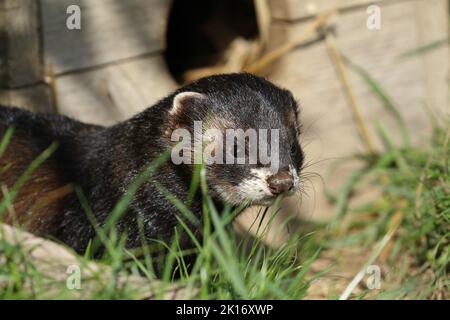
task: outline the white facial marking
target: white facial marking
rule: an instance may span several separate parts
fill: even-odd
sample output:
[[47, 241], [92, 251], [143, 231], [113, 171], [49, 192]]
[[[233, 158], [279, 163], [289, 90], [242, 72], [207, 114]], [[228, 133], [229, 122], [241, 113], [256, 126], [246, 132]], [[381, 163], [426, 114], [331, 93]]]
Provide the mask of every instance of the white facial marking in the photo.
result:
[[267, 180], [268, 177], [273, 174], [269, 168], [260, 168], [258, 169], [251, 169], [252, 176], [241, 181], [236, 187], [236, 191], [232, 192], [219, 185], [213, 186], [214, 191], [225, 201], [234, 205], [240, 205], [244, 203], [252, 204], [269, 205], [271, 201], [267, 199], [273, 197], [268, 187]]
[[[275, 198], [271, 192], [268, 185], [267, 180], [271, 175], [276, 174], [269, 168], [259, 168], [257, 169], [251, 169], [251, 177], [243, 179], [236, 187], [236, 191], [232, 192], [221, 186], [215, 186], [213, 187], [215, 191], [222, 199], [231, 204], [238, 205], [245, 203], [261, 205], [270, 205], [273, 199]], [[290, 165], [288, 170], [293, 178], [293, 192], [299, 187], [299, 177], [297, 171], [294, 166]]]

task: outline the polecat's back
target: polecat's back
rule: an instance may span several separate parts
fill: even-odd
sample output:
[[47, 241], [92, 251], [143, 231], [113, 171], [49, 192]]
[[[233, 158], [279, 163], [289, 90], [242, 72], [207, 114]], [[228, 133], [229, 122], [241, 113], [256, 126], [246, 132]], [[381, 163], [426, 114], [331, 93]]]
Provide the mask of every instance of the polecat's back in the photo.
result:
[[[15, 206], [10, 206], [8, 211], [2, 219], [7, 223], [17, 223], [38, 234], [51, 233], [56, 226], [56, 213], [63, 212], [60, 199], [66, 198], [74, 192], [66, 173], [64, 166], [67, 162], [61, 161], [63, 157], [70, 157], [70, 144], [69, 140], [73, 138], [75, 131], [78, 135], [83, 131], [88, 132], [92, 130], [98, 130], [97, 126], [86, 125], [63, 116], [29, 112], [18, 108], [0, 106], [0, 138], [6, 142], [6, 135], [8, 131], [12, 134], [8, 140], [6, 150], [0, 158], [0, 185], [2, 189], [2, 198], [8, 193], [12, 193], [18, 188], [18, 192], [13, 202]], [[44, 151], [48, 151], [51, 146], [53, 151], [47, 159], [34, 169], [32, 173], [24, 180], [26, 172]]]

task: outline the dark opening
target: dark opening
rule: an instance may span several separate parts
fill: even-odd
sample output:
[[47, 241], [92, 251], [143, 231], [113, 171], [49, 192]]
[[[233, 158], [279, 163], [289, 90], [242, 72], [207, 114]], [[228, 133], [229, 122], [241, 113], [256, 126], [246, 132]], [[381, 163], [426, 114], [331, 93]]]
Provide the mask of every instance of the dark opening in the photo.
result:
[[258, 37], [258, 28], [253, 0], [174, 0], [169, 16], [166, 37], [166, 48], [165, 57], [169, 70], [175, 79], [180, 83], [182, 74], [190, 69], [212, 66], [220, 63], [223, 54], [233, 40], [239, 37], [250, 39]]

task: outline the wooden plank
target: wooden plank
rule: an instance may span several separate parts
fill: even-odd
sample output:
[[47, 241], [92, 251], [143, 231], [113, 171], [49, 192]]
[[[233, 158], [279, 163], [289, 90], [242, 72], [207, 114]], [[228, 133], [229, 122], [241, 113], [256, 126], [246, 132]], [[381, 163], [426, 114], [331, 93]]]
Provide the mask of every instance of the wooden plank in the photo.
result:
[[[338, 17], [336, 27], [337, 40], [339, 48], [350, 60], [368, 70], [374, 78], [380, 82], [399, 109], [413, 135], [414, 143], [426, 143], [425, 137], [430, 131], [427, 112], [424, 107], [431, 95], [440, 96], [439, 106], [447, 90], [431, 91], [426, 83], [445, 85], [444, 75], [449, 69], [448, 53], [439, 56], [432, 69], [428, 69], [432, 65], [424, 63], [423, 56], [416, 56], [409, 59], [399, 59], [400, 55], [419, 46], [422, 33], [428, 32], [431, 22], [417, 24], [417, 7], [419, 1], [426, 7], [430, 1], [417, 0], [418, 1], [402, 1], [381, 5], [382, 15], [382, 30], [370, 30], [366, 28], [367, 13], [364, 7], [344, 12]], [[340, 81], [325, 44], [320, 42], [313, 45], [291, 52], [281, 59], [273, 69], [269, 77], [274, 82], [293, 91], [301, 106], [301, 118], [304, 130], [302, 141], [308, 161], [314, 162], [322, 161], [307, 169], [325, 177], [329, 164], [336, 159], [364, 151], [362, 146]], [[381, 122], [394, 136], [394, 140], [399, 143], [399, 131], [395, 122], [359, 75], [350, 69], [352, 87], [361, 106], [364, 117], [369, 124], [371, 134], [375, 135], [374, 122]], [[309, 189], [310, 197], [304, 197], [301, 208], [292, 198], [286, 202], [285, 211], [291, 213], [300, 212], [314, 212], [314, 216], [322, 218], [329, 217], [335, 212], [322, 195], [323, 185], [322, 180], [316, 179], [313, 190]], [[331, 190], [340, 188], [344, 180], [357, 168], [356, 164], [349, 164], [334, 176], [326, 179], [325, 183]], [[300, 23], [277, 23], [276, 28], [284, 28], [288, 39], [300, 34], [308, 26], [308, 20]], [[446, 15], [445, 0], [436, 0], [435, 9], [426, 11], [427, 19], [434, 19], [433, 11], [439, 11]], [[434, 39], [447, 37], [447, 28], [434, 27]], [[442, 15], [439, 19], [449, 21]]]
[[32, 111], [45, 112], [51, 112], [52, 108], [50, 92], [48, 86], [44, 84], [40, 84], [32, 87], [28, 87], [17, 89], [0, 89], [0, 104], [3, 105], [19, 107], [25, 109]]
[[110, 65], [93, 70], [59, 76], [56, 80], [56, 89], [59, 112], [85, 122], [106, 125], [110, 125], [126, 119], [152, 105], [175, 89], [177, 85], [166, 70], [163, 57], [158, 55], [154, 57], [142, 58]]
[[52, 111], [50, 93], [48, 86], [44, 84], [44, 69], [42, 63], [40, 40], [39, 31], [40, 23], [38, 2], [34, 0], [4, 0], [0, 2], [0, 104], [20, 107], [36, 111], [48, 112]]
[[[425, 73], [424, 78], [426, 85], [426, 103], [439, 119], [444, 114], [444, 119], [449, 116], [450, 110], [450, 103], [448, 93], [450, 51], [448, 45], [443, 45], [422, 55]], [[448, 29], [449, 24], [448, 17], [449, 7], [449, 2], [445, 0], [430, 0], [426, 1], [417, 1], [416, 7], [418, 31], [418, 46], [426, 46], [449, 38]]]
[[[399, 56], [406, 51], [416, 48], [418, 44], [418, 27], [416, 23], [415, 2], [400, 2], [395, 4], [382, 6], [383, 22], [381, 30], [370, 30], [366, 28], [367, 15], [364, 8], [342, 14], [338, 18], [336, 22], [337, 41], [340, 49], [349, 59], [366, 69], [387, 88], [393, 98], [401, 107], [406, 108], [405, 115], [409, 120], [423, 114], [421, 104], [425, 95], [425, 89], [423, 83], [424, 67], [420, 57], [400, 61]], [[305, 116], [318, 117], [322, 118], [318, 125], [323, 125], [322, 129], [327, 132], [329, 128], [338, 128], [343, 127], [351, 132], [350, 136], [358, 137], [356, 132], [347, 125], [353, 123], [346, 99], [342, 92], [341, 84], [324, 42], [292, 52], [281, 60], [271, 78], [299, 91], [301, 101], [307, 109]], [[383, 115], [383, 109], [379, 103], [373, 96], [367, 86], [356, 73], [351, 72], [351, 80], [359, 100], [364, 103], [363, 111], [369, 121], [375, 117]], [[359, 145], [357, 139], [351, 143], [342, 143], [338, 135], [332, 134], [328, 140], [331, 148], [324, 148], [336, 155], [336, 151], [343, 156], [355, 151], [355, 145]], [[288, 38], [301, 33], [309, 22], [287, 25], [286, 30]], [[331, 146], [340, 146], [337, 151]]]
[[291, 21], [310, 17], [322, 12], [333, 9], [345, 10], [350, 8], [364, 5], [385, 3], [389, 1], [373, 0], [317, 0], [269, 0], [272, 10], [272, 17], [276, 19]]
[[0, 87], [13, 88], [32, 84], [41, 81], [43, 77], [43, 71], [41, 61], [39, 39], [39, 28], [38, 3], [34, 0], [4, 0], [0, 2]]
[[[101, 0], [92, 1], [86, 0], [41, 0], [41, 7], [43, 23], [43, 36], [45, 52], [45, 61], [46, 65], [54, 64], [56, 74], [101, 65], [150, 53], [159, 52], [163, 50], [165, 27], [171, 0], [133, 0], [129, 1]], [[69, 30], [66, 26], [66, 20], [69, 16], [66, 12], [68, 5], [78, 5], [81, 10], [81, 30]]]

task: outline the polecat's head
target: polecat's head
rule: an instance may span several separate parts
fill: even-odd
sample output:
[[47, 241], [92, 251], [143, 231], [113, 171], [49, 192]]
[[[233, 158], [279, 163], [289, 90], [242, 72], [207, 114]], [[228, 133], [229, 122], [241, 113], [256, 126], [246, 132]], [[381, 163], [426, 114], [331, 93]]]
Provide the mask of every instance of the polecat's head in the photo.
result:
[[303, 162], [303, 154], [298, 141], [297, 104], [289, 91], [281, 89], [261, 78], [248, 74], [230, 74], [204, 78], [179, 90], [173, 97], [169, 115], [169, 126], [166, 133], [173, 143], [172, 160], [175, 165], [202, 163], [206, 164], [207, 183], [213, 197], [234, 205], [249, 204], [270, 205], [278, 195], [295, 191], [299, 185], [299, 172]]

